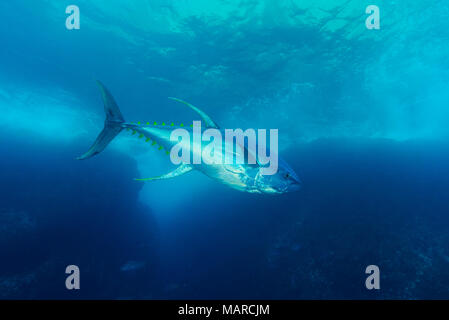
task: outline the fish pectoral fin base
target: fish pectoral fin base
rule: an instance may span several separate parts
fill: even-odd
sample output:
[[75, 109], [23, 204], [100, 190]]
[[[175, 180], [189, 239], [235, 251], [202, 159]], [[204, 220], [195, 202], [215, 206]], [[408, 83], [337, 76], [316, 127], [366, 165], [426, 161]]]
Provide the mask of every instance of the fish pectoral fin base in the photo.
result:
[[133, 179], [136, 181], [147, 181], [160, 180], [173, 178], [179, 176], [180, 176], [193, 170], [193, 167], [189, 165], [182, 164], [174, 170], [166, 174], [160, 176], [148, 178]]

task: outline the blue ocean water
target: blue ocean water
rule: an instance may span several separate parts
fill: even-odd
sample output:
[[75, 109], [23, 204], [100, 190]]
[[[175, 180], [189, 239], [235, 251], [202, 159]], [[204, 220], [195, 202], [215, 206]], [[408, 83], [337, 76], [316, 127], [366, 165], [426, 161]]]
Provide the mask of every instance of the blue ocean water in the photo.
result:
[[[0, 3], [0, 188], [0, 299], [94, 298], [132, 299], [445, 299], [449, 298], [449, 151], [448, 147], [449, 93], [449, 4], [444, 1], [425, 2], [421, 0], [331, 1], [225, 1], [109, 0], [43, 1], [19, 0]], [[74, 160], [85, 152], [103, 126], [104, 117], [101, 97], [94, 79], [100, 79], [113, 94], [127, 120], [182, 122], [197, 120], [191, 110], [166, 98], [173, 96], [194, 103], [225, 128], [278, 128], [280, 154], [302, 178], [303, 188], [298, 192], [274, 196], [240, 193], [195, 172], [172, 180], [141, 183], [132, 178], [157, 176], [173, 168], [168, 159], [133, 137], [122, 133], [103, 153], [87, 161]], [[76, 264], [81, 270], [81, 290], [66, 290], [65, 267]], [[365, 289], [365, 267], [374, 264], [381, 268], [380, 290]], [[380, 6], [381, 30], [367, 30], [365, 7], [371, 4]], [[80, 8], [80, 30], [66, 30], [66, 6], [74, 4]]]

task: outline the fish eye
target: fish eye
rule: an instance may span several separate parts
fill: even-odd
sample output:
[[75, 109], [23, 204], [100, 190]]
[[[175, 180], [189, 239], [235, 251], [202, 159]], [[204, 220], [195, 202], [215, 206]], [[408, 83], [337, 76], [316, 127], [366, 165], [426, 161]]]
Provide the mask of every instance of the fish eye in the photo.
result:
[[284, 176], [287, 180], [290, 176], [291, 175], [287, 172]]

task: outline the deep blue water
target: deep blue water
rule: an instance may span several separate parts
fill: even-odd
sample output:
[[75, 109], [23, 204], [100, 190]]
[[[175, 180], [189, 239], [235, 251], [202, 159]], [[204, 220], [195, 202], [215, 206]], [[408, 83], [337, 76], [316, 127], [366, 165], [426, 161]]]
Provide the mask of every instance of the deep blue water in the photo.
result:
[[[0, 2], [0, 209], [0, 299], [24, 298], [251, 299], [420, 299], [449, 299], [449, 89], [448, 4], [442, 1], [431, 5], [423, 1], [378, 1], [381, 14], [381, 30], [365, 29], [365, 1], [200, 1], [182, 2], [138, 0], [127, 3], [120, 1], [28, 1]], [[74, 159], [88, 149], [103, 125], [103, 107], [94, 79], [99, 79], [109, 87], [128, 121], [191, 121], [196, 116], [183, 106], [166, 99], [171, 95], [196, 104], [225, 128], [278, 128], [281, 154], [304, 181], [302, 191], [274, 196], [239, 193], [196, 172], [168, 181], [136, 182], [132, 178], [156, 176], [172, 168], [167, 159], [129, 135], [121, 134], [102, 154], [83, 162]], [[81, 290], [70, 291], [65, 288], [65, 266], [75, 264], [81, 269]], [[77, 3], [81, 12], [81, 30], [65, 29], [65, 7]], [[365, 289], [365, 266], [377, 264], [381, 271], [381, 290]]]

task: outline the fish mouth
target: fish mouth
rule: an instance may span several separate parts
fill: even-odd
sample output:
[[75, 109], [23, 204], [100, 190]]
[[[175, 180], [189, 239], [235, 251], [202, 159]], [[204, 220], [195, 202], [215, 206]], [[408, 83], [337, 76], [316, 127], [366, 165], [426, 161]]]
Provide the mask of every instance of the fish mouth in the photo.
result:
[[282, 188], [282, 192], [280, 193], [294, 192], [298, 191], [302, 189], [302, 183], [299, 179], [295, 179], [291, 181], [290, 181], [288, 185], [287, 186]]
[[290, 186], [288, 191], [290, 192], [294, 192], [298, 191], [302, 189], [302, 184], [298, 184], [297, 183], [293, 184]]
[[301, 180], [298, 179], [298, 181], [296, 181], [295, 185], [295, 189], [296, 187], [298, 191], [299, 190], [303, 188], [303, 184]]
[[291, 187], [297, 191], [301, 189], [302, 189], [303, 185], [303, 183], [300, 178], [295, 175], [295, 176], [292, 182], [291, 183]]

